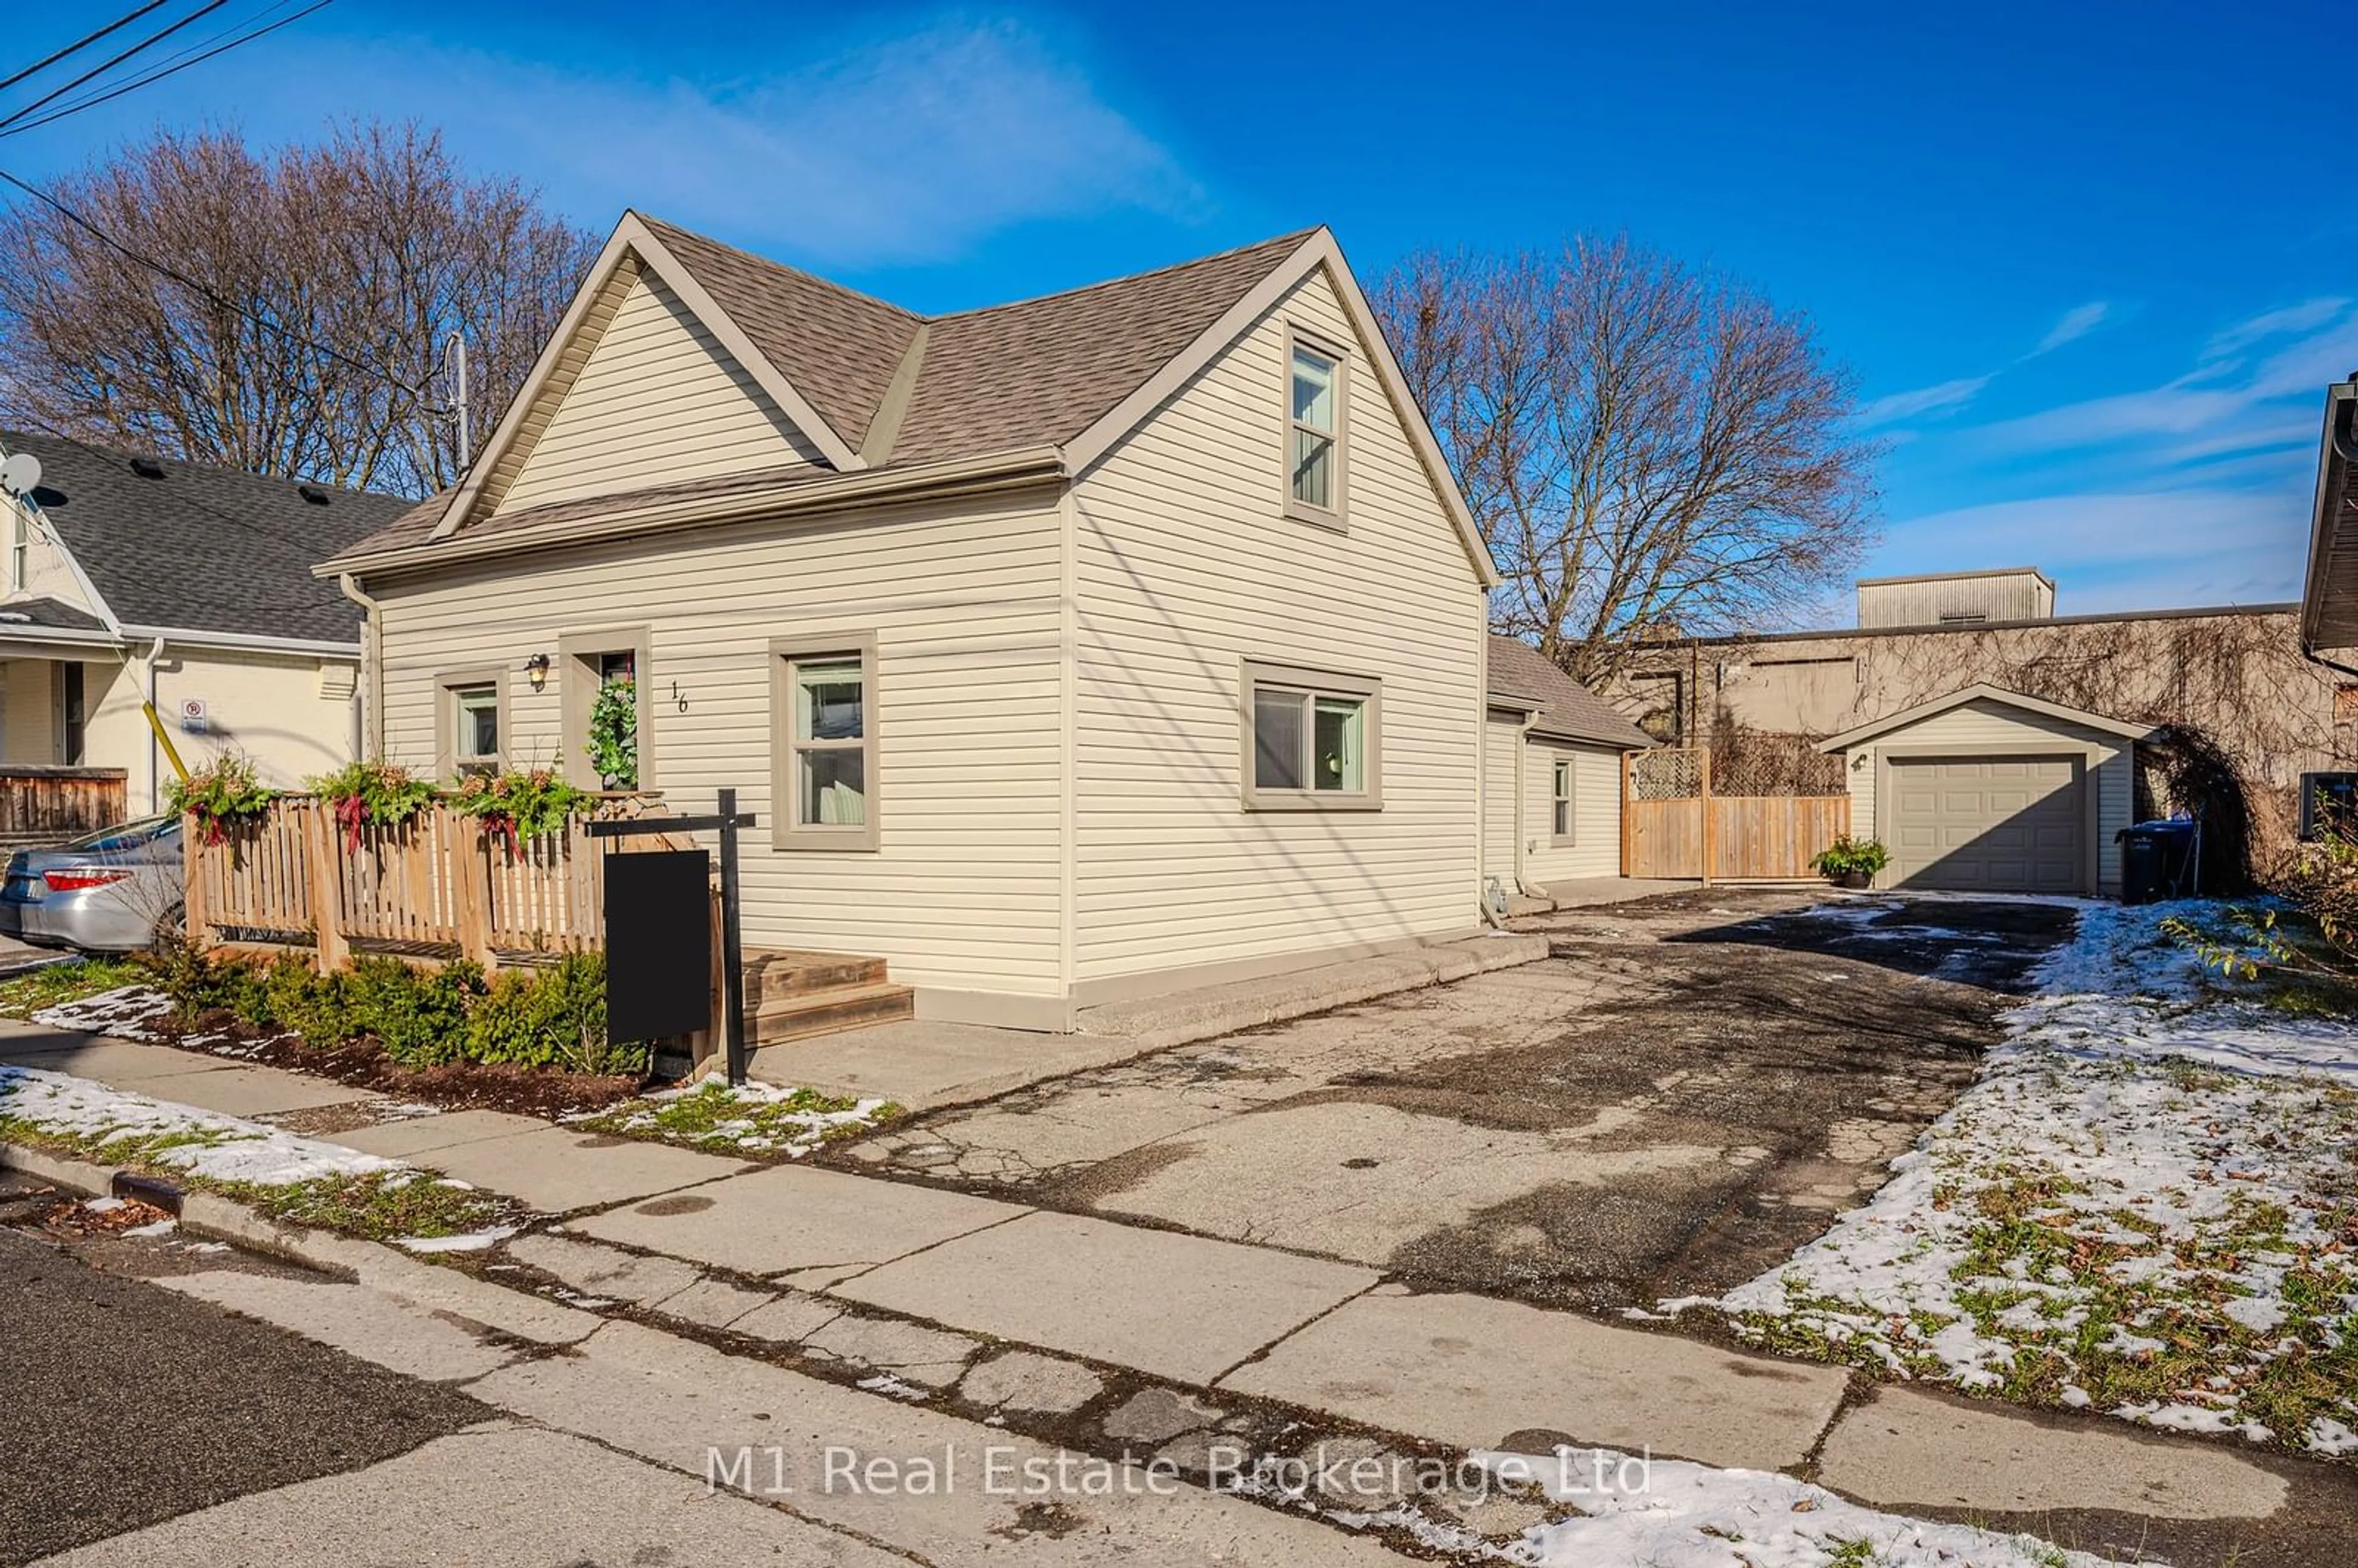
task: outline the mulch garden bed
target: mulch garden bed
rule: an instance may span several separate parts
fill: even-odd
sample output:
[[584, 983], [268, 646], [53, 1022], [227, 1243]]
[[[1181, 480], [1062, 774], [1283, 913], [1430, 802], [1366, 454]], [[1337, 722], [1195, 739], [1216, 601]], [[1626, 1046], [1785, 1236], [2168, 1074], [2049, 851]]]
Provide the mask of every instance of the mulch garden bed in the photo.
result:
[[140, 1029], [151, 1042], [215, 1057], [279, 1067], [448, 1109], [489, 1109], [552, 1119], [572, 1114], [597, 1111], [643, 1093], [648, 1081], [630, 1076], [597, 1076], [514, 1065], [461, 1063], [420, 1069], [393, 1060], [373, 1039], [363, 1038], [331, 1048], [316, 1049], [289, 1035], [259, 1036], [233, 1012], [214, 1010], [185, 1023], [168, 1013], [143, 1022]]

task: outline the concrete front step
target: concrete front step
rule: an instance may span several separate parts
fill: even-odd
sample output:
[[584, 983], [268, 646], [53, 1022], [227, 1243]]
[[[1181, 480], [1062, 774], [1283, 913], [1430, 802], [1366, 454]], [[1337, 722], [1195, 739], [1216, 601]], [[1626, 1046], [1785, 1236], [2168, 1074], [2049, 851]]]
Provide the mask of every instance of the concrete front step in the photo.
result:
[[800, 992], [773, 993], [756, 1005], [748, 998], [748, 1040], [756, 1048], [914, 1017], [913, 988], [884, 982], [838, 986]]

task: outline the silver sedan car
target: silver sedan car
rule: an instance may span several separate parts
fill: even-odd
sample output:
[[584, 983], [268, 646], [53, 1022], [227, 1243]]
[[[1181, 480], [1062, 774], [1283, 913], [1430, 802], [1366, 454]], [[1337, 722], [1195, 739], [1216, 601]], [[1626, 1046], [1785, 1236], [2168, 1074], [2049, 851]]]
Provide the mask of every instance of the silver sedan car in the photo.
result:
[[0, 933], [37, 946], [65, 946], [93, 952], [132, 952], [151, 946], [161, 931], [180, 922], [184, 906], [184, 868], [179, 818], [162, 815], [94, 833], [58, 847], [18, 850], [9, 858], [0, 894]]

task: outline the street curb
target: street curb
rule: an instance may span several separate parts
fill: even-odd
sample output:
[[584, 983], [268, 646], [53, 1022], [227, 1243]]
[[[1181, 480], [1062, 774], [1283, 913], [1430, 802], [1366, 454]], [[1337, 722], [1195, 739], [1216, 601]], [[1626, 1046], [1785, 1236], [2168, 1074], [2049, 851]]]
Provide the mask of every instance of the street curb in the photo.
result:
[[222, 1241], [361, 1283], [382, 1292], [526, 1340], [551, 1346], [577, 1343], [604, 1324], [600, 1316], [408, 1256], [391, 1244], [276, 1222], [242, 1205], [207, 1191], [174, 1189], [154, 1177], [0, 1141], [0, 1166], [89, 1196], [128, 1195], [176, 1211], [184, 1234]]
[[12, 1170], [50, 1184], [95, 1196], [112, 1195], [117, 1176], [124, 1173], [121, 1170], [10, 1142], [0, 1141], [0, 1169]]

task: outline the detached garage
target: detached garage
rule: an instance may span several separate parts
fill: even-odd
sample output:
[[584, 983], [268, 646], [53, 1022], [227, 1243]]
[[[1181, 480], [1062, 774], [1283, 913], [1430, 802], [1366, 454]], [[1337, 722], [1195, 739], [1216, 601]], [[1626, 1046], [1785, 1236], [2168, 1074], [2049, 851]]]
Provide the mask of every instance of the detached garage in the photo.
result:
[[2135, 747], [2152, 729], [1982, 684], [1832, 737], [1820, 750], [1845, 756], [1854, 834], [1879, 838], [1892, 858], [1877, 886], [2015, 893], [2118, 894], [2122, 867], [2115, 835], [2134, 818]]

